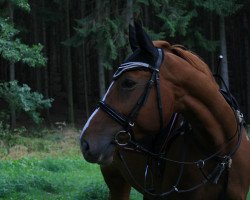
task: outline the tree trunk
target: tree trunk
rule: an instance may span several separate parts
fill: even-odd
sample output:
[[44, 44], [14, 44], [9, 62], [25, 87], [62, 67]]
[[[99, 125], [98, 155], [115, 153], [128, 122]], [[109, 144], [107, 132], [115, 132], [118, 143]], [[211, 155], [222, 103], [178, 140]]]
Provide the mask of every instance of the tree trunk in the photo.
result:
[[129, 24], [134, 25], [133, 22], [134, 21], [133, 16], [133, 0], [127, 0], [127, 5], [126, 10], [127, 8], [126, 17], [126, 22]]
[[104, 96], [105, 92], [105, 70], [103, 64], [103, 47], [102, 49], [100, 43], [98, 46], [101, 48], [98, 51], [98, 69], [99, 85], [99, 97], [102, 98]]
[[[145, 18], [145, 26], [149, 28], [150, 21], [149, 10], [149, 6], [144, 5], [146, 6], [144, 6]], [[133, 3], [132, 0], [127, 0], [130, 1]]]
[[[16, 112], [15, 107], [14, 105], [10, 105], [10, 125], [12, 129], [16, 127]], [[14, 81], [15, 79], [15, 64], [11, 62], [10, 65], [10, 81]]]
[[[97, 81], [95, 80], [94, 80], [92, 76], [88, 76], [88, 82], [86, 82], [86, 86], [88, 89], [88, 96], [85, 97], [89, 100], [87, 101], [92, 103], [88, 104], [89, 110], [93, 107], [90, 106], [93, 106], [93, 99], [89, 97], [92, 97], [94, 92], [93, 89], [93, 84], [90, 84]], [[91, 51], [91, 44], [88, 42], [86, 42], [85, 46], [86, 48], [86, 52], [85, 50], [86, 55], [85, 60], [86, 58], [86, 74], [88, 75], [92, 74], [91, 71], [91, 59], [89, 51], [90, 53]], [[96, 96], [96, 95], [97, 94], [93, 95]], [[97, 85], [96, 83], [95, 85]]]
[[246, 85], [247, 91], [246, 89], [247, 97], [245, 103], [247, 104], [246, 106], [247, 110], [246, 115], [247, 113], [247, 122], [249, 125], [250, 121], [250, 77], [250, 51], [249, 44], [250, 46], [249, 39], [249, 35], [250, 31], [248, 25], [248, 21], [246, 13], [245, 12], [243, 16], [244, 32], [245, 32], [244, 37], [245, 54], [245, 62], [246, 68], [245, 66], [246, 72]]
[[[49, 77], [48, 72], [49, 74], [48, 69], [48, 62], [47, 65], [43, 68], [44, 80], [44, 95], [47, 100], [49, 97]], [[46, 28], [46, 24], [44, 19], [42, 19], [42, 39], [44, 47], [44, 53], [46, 57], [47, 55], [47, 41]], [[46, 118], [49, 123], [50, 121], [50, 114], [49, 109], [50, 108], [46, 109]], [[44, 10], [45, 8], [45, 0], [42, 0], [42, 6]]]
[[[83, 74], [84, 94], [85, 110], [87, 119], [89, 116], [89, 110], [88, 93], [88, 86], [87, 69], [88, 65], [86, 59], [85, 43], [83, 43], [82, 46], [82, 66], [81, 66], [83, 69]], [[85, 1], [81, 1], [81, 18], [84, 18], [85, 4], [86, 2]]]
[[49, 55], [49, 74], [49, 78], [50, 82], [49, 87], [50, 95], [52, 96], [56, 96], [57, 91], [56, 87], [57, 81], [56, 81], [58, 77], [57, 74], [57, 66], [58, 68], [57, 61], [58, 51], [59, 51], [56, 45], [56, 29], [55, 25], [52, 25], [50, 31], [48, 32], [49, 36], [49, 38], [50, 48], [48, 49]]
[[[32, 14], [33, 20], [33, 27], [34, 41], [36, 44], [39, 43], [38, 28], [39, 30], [37, 23], [38, 23], [37, 12], [37, 7], [38, 2], [33, 1], [32, 4], [33, 4], [32, 8], [33, 8]], [[41, 69], [40, 67], [36, 67], [34, 70], [35, 74], [35, 80], [36, 90], [40, 92], [40, 93], [42, 92], [41, 81]]]
[[[72, 68], [71, 55], [71, 51], [70, 47], [66, 47], [66, 51], [67, 65], [67, 91], [68, 109], [68, 120], [71, 125], [75, 124], [74, 123], [74, 114], [73, 97], [73, 92], [72, 75]], [[66, 16], [65, 23], [66, 21], [66, 39], [69, 39], [70, 37], [70, 13], [69, 15], [70, 7], [70, 1], [68, 0], [66, 0], [65, 6]]]
[[[98, 62], [97, 60], [98, 68], [99, 86], [99, 97], [101, 98], [104, 96], [105, 92], [105, 70], [103, 65], [104, 61], [104, 48], [102, 44], [102, 35], [98, 34], [98, 39], [97, 37], [98, 43], [97, 41], [98, 50], [97, 48]], [[103, 12], [104, 7], [103, 5], [103, 1], [96, 1], [97, 17], [97, 21], [100, 23], [102, 23], [103, 15], [104, 10]]]
[[[10, 125], [12, 129], [16, 126], [16, 112], [15, 107], [14, 105], [10, 105]], [[15, 79], [15, 64], [12, 62], [10, 62], [10, 66], [9, 77], [10, 81], [14, 81]], [[14, 24], [14, 11], [13, 7], [11, 3], [8, 4], [9, 17], [12, 24]]]
[[84, 53], [83, 57], [84, 55], [83, 60], [84, 58], [83, 63], [84, 64], [83, 68], [84, 72], [83, 70], [84, 75], [83, 73], [84, 77], [83, 75], [84, 81], [84, 91], [85, 107], [86, 115], [88, 118], [90, 113], [89, 109], [88, 94], [88, 83], [87, 72], [87, 68], [88, 66], [86, 62], [85, 55], [85, 45], [83, 48], [83, 55]]
[[[209, 27], [210, 33], [210, 40], [213, 41], [215, 37], [214, 36], [214, 28], [213, 17], [213, 13], [211, 10], [210, 14], [210, 18], [209, 22], [210, 28]], [[215, 54], [216, 53], [212, 52], [210, 54], [210, 67], [212, 71], [213, 73], [215, 69], [214, 60], [215, 62]]]
[[[221, 75], [224, 80], [227, 87], [229, 88], [229, 78], [228, 69], [227, 52], [226, 38], [225, 29], [225, 23], [224, 16], [220, 16], [220, 23], [219, 21], [220, 27], [220, 40], [221, 54], [223, 57], [221, 65]], [[226, 88], [225, 87], [222, 83], [222, 88]]]

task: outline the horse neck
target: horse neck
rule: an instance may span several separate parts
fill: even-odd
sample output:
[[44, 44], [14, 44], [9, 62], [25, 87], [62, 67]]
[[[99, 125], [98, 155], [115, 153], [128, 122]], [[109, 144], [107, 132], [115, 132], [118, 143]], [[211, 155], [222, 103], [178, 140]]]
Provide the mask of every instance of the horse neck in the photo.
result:
[[187, 66], [184, 70], [182, 67], [182, 71], [176, 70], [168, 70], [166, 79], [171, 82], [173, 87], [172, 90], [174, 94], [175, 98], [175, 111], [182, 113], [191, 125], [195, 136], [201, 142], [208, 145], [212, 149], [217, 148], [222, 145], [228, 142], [228, 141], [235, 133], [237, 128], [235, 116], [233, 111], [221, 94], [218, 86], [211, 75], [202, 72], [194, 68], [190, 69]]

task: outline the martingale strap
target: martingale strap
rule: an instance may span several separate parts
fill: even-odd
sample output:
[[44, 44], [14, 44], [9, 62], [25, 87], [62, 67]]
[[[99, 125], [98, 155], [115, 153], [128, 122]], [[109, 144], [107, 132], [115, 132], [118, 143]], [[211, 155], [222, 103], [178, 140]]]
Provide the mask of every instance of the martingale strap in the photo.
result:
[[[159, 160], [171, 163], [179, 164], [181, 169], [175, 183], [170, 190], [160, 193], [154, 193], [148, 190], [138, 183], [135, 179], [125, 160], [121, 151], [119, 151], [119, 156], [121, 161], [125, 167], [127, 172], [131, 178], [137, 186], [139, 188], [143, 191], [143, 193], [151, 196], [157, 198], [161, 198], [166, 197], [173, 193], [184, 193], [189, 192], [195, 190], [204, 185], [208, 183], [217, 184], [222, 174], [226, 169], [230, 167], [232, 161], [231, 159], [239, 147], [242, 140], [243, 128], [243, 120], [237, 122], [237, 126], [238, 140], [236, 145], [233, 149], [223, 156], [220, 156], [225, 146], [216, 152], [209, 156], [203, 159], [195, 161], [185, 161], [185, 155], [181, 160], [181, 161], [169, 159], [163, 155], [153, 153], [144, 148], [136, 143], [132, 141], [129, 143], [134, 145], [135, 149], [126, 149], [128, 150], [137, 151], [156, 159]], [[185, 189], [179, 188], [180, 181], [182, 176], [183, 170], [184, 165], [193, 166], [199, 169], [204, 177], [205, 178], [195, 185]], [[218, 162], [214, 169], [213, 169], [207, 174], [202, 170], [210, 159], [220, 157], [221, 162]], [[183, 154], [187, 151], [184, 149]], [[228, 141], [230, 142], [224, 145], [228, 145], [231, 141]]]

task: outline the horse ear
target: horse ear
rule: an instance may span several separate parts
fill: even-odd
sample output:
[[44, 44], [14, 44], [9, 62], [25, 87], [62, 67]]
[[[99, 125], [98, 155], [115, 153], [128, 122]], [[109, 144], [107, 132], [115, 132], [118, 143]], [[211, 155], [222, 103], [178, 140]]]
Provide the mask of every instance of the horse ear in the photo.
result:
[[129, 40], [130, 46], [133, 52], [137, 49], [139, 48], [138, 45], [136, 37], [136, 34], [135, 29], [130, 23], [129, 28]]
[[153, 57], [157, 55], [157, 50], [153, 44], [153, 43], [147, 34], [143, 29], [141, 25], [137, 22], [135, 22], [135, 29], [137, 41], [139, 45], [140, 49], [152, 56], [153, 56]]

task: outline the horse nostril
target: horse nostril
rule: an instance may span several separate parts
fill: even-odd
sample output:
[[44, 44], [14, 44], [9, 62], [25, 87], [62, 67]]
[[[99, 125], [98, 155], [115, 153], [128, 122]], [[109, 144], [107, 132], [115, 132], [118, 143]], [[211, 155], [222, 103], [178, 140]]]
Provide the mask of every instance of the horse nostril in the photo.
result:
[[89, 149], [89, 145], [87, 141], [83, 139], [81, 142], [81, 148], [82, 152], [87, 152]]

